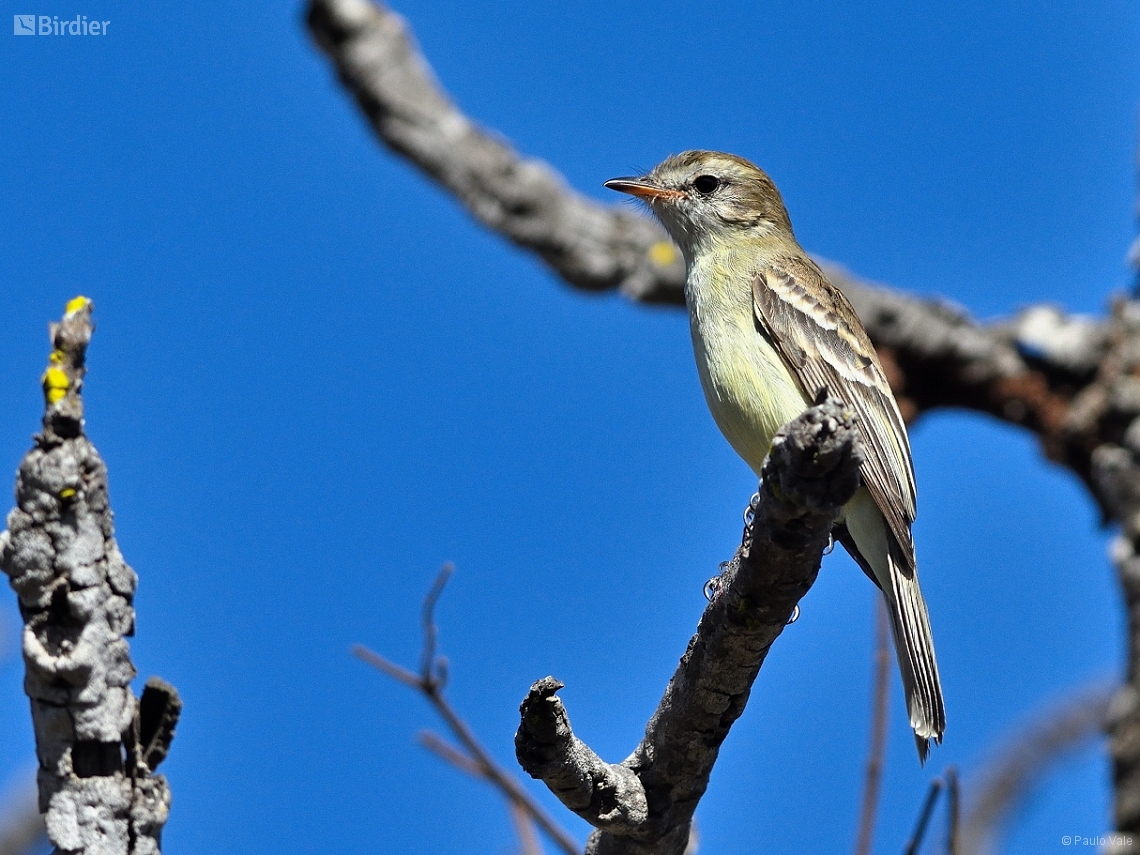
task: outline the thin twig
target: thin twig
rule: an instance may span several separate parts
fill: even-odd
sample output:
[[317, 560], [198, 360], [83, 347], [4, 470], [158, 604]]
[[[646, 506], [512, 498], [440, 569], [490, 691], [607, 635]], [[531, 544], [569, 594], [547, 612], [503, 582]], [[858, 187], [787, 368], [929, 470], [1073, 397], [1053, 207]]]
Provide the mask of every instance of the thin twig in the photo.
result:
[[[495, 783], [485, 766], [450, 744], [433, 732], [424, 730], [417, 737], [420, 744], [441, 759], [473, 777]], [[533, 820], [525, 805], [520, 805], [515, 799], [508, 797], [507, 802], [513, 824], [518, 835], [522, 855], [542, 855], [543, 850], [535, 832]]]
[[876, 639], [874, 661], [874, 675], [871, 729], [864, 792], [858, 838], [855, 850], [856, 855], [870, 855], [880, 794], [888, 723], [889, 678], [890, 674], [890, 644], [886, 610], [883, 598], [876, 597]]
[[581, 852], [581, 846], [544, 810], [537, 804], [514, 778], [494, 761], [478, 741], [468, 726], [459, 716], [440, 692], [425, 686], [424, 691], [457, 738], [475, 761], [486, 767], [486, 778], [506, 794], [508, 798], [517, 802], [528, 811], [534, 820], [565, 852], [577, 855]]
[[947, 782], [948, 808], [947, 831], [947, 855], [959, 855], [958, 839], [960, 796], [959, 778], [956, 767], [950, 765], [944, 774]]
[[421, 620], [424, 634], [424, 643], [421, 659], [421, 675], [425, 686], [436, 686], [441, 690], [445, 681], [445, 659], [436, 660], [436, 652], [438, 633], [434, 618], [434, 609], [446, 585], [454, 571], [454, 565], [446, 562], [441, 569], [423, 603]]
[[434, 732], [425, 730], [418, 733], [417, 740], [420, 745], [441, 759], [473, 777], [487, 779], [487, 769], [460, 750], [449, 744]]
[[421, 677], [413, 672], [394, 663], [362, 645], [352, 645], [351, 651], [353, 655], [398, 681], [412, 688], [422, 691], [424, 687]]
[[937, 778], [932, 781], [913, 833], [904, 851], [904, 855], [916, 855], [923, 840], [938, 797], [944, 785], [941, 779]]
[[542, 855], [543, 851], [539, 840], [535, 832], [533, 821], [528, 812], [516, 802], [508, 799], [508, 806], [519, 840], [522, 855]]
[[453, 571], [452, 564], [442, 568], [424, 601], [422, 616], [424, 635], [424, 648], [421, 655], [421, 671], [419, 675], [394, 663], [362, 645], [354, 645], [352, 651], [355, 656], [401, 683], [415, 689], [424, 695], [443, 719], [466, 751], [466, 755], [434, 736], [421, 734], [420, 741], [431, 751], [464, 771], [486, 780], [502, 792], [509, 801], [523, 811], [568, 855], [580, 855], [582, 848], [525, 790], [522, 785], [492, 759], [471, 730], [443, 695], [446, 679], [446, 659], [436, 656], [438, 633], [434, 620], [434, 609]]

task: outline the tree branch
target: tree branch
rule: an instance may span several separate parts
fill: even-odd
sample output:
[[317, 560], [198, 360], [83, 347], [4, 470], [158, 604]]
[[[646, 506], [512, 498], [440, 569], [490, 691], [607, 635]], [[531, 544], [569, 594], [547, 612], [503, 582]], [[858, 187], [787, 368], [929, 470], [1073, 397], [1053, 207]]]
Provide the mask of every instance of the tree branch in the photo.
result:
[[958, 772], [955, 766], [950, 766], [945, 773], [948, 803], [946, 830], [946, 855], [962, 855], [959, 844], [960, 828], [960, 786]]
[[[684, 282], [684, 262], [656, 226], [629, 210], [603, 208], [569, 189], [559, 175], [543, 161], [523, 158], [501, 138], [487, 133], [461, 113], [439, 86], [400, 17], [366, 0], [334, 0], [311, 3], [306, 21], [316, 41], [335, 62], [343, 83], [351, 90], [379, 138], [394, 151], [408, 159], [458, 198], [476, 219], [521, 246], [535, 252], [565, 280], [577, 287], [593, 291], [619, 288], [633, 298], [650, 302], [677, 302]], [[660, 244], [656, 254], [647, 251]]]
[[519, 839], [521, 855], [542, 855], [541, 844], [535, 831], [533, 821], [529, 813], [512, 800], [508, 800], [508, 805], [513, 823], [516, 829], [516, 833]]
[[[421, 655], [421, 671], [418, 675], [359, 645], [353, 647], [354, 655], [401, 683], [421, 692], [447, 724], [466, 752], [458, 750], [431, 733], [422, 733], [418, 739], [426, 748], [466, 773], [486, 780], [507, 798], [512, 814], [512, 819], [520, 836], [520, 846], [525, 850], [532, 845], [530, 820], [543, 830], [566, 855], [577, 855], [581, 847], [522, 787], [516, 779], [496, 763], [443, 694], [446, 682], [446, 660], [436, 655], [437, 629], [434, 619], [434, 608], [454, 568], [449, 563], [442, 568], [423, 604], [422, 619], [424, 645]], [[529, 817], [529, 821], [519, 822], [518, 810]]]
[[[1114, 764], [1115, 816], [1116, 830], [1122, 833], [1111, 847], [1114, 855], [1140, 852], [1140, 418], [1136, 414], [1140, 409], [1140, 313], [1137, 302], [1118, 301], [1114, 314], [1119, 320], [1111, 351], [1101, 366], [1100, 381], [1087, 395], [1086, 424], [1104, 424], [1109, 437], [1091, 455], [1100, 488], [1105, 498], [1106, 518], [1121, 521], [1121, 532], [1114, 540], [1111, 552], [1123, 593], [1128, 629], [1128, 661], [1125, 681], [1113, 699], [1109, 716], [1110, 752]], [[1140, 236], [1132, 244], [1129, 259], [1137, 271], [1136, 286], [1140, 292]], [[1140, 144], [1136, 166], [1140, 167]]]
[[770, 649], [815, 579], [838, 509], [855, 493], [862, 450], [850, 410], [828, 398], [780, 430], [764, 467], [760, 492], [754, 497], [741, 545], [725, 569], [697, 629], [646, 730], [646, 736], [630, 757], [618, 764], [607, 764], [574, 735], [562, 703], [555, 693], [563, 685], [550, 676], [535, 683], [520, 708], [521, 723], [515, 739], [517, 758], [529, 775], [542, 779], [565, 805], [597, 828], [587, 844], [587, 853], [682, 854], [688, 845], [692, 815], [705, 790], [721, 744], [744, 708], [753, 683]]
[[46, 814], [48, 835], [58, 850], [70, 853], [159, 853], [161, 830], [169, 812], [170, 792], [165, 777], [151, 773], [167, 752], [180, 704], [172, 687], [149, 685], [140, 708], [129, 687], [136, 674], [125, 637], [133, 634], [135, 615], [132, 604], [138, 577], [123, 559], [113, 535], [105, 464], [83, 433], [82, 391], [86, 348], [93, 332], [91, 302], [81, 297], [70, 302], [62, 321], [51, 328], [53, 350], [43, 380], [45, 407], [42, 432], [21, 463], [16, 486], [17, 507], [7, 517], [7, 530], [0, 535], [0, 564], [17, 594], [24, 623], [23, 650], [39, 763], [39, 809]]
[[[499, 135], [486, 131], [461, 112], [438, 84], [402, 18], [371, 0], [311, 0], [306, 20], [311, 34], [332, 62], [381, 142], [447, 190], [482, 224], [537, 255], [569, 285], [589, 291], [618, 290], [633, 301], [683, 306], [684, 267], [680, 256], [661, 227], [623, 207], [601, 205], [571, 190], [556, 170], [541, 160], [523, 157]], [[944, 302], [911, 297], [862, 281], [832, 262], [820, 259], [832, 280], [847, 293], [892, 371], [892, 382], [908, 417], [938, 407], [962, 407], [979, 410], [1047, 435], [1059, 430], [1077, 381], [1094, 370], [1107, 336], [1102, 325], [1065, 317], [1050, 307], [1037, 307], [1008, 322], [980, 326], [963, 311]], [[1051, 436], [1046, 444], [1051, 455], [1060, 453], [1061, 447]]]
[[879, 800], [889, 718], [888, 709], [891, 656], [888, 621], [885, 602], [878, 597], [875, 609], [875, 638], [874, 671], [870, 736], [866, 769], [864, 791], [859, 828], [854, 855], [871, 855]]
[[915, 827], [904, 849], [904, 855], [917, 855], [929, 826], [937, 800], [944, 786], [942, 779], [937, 778], [932, 781], [922, 805]]

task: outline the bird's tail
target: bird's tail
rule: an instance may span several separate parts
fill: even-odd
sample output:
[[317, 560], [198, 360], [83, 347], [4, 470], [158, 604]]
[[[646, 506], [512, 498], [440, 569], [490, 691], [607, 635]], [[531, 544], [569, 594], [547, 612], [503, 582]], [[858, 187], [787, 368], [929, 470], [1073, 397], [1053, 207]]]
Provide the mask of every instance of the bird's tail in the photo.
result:
[[844, 510], [847, 536], [842, 539], [846, 548], [881, 589], [885, 598], [911, 725], [914, 730], [920, 761], [925, 762], [929, 752], [929, 739], [940, 743], [945, 729], [945, 710], [926, 603], [920, 589], [912, 544], [898, 544], [869, 493], [863, 487]]

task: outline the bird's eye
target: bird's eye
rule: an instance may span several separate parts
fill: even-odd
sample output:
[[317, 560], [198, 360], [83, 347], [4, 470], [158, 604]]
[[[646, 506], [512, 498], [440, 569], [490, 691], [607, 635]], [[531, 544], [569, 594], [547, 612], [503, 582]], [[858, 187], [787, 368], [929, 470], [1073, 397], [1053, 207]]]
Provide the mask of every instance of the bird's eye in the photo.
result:
[[693, 186], [701, 195], [708, 195], [714, 192], [721, 184], [721, 180], [715, 176], [706, 174], [696, 177], [693, 182]]

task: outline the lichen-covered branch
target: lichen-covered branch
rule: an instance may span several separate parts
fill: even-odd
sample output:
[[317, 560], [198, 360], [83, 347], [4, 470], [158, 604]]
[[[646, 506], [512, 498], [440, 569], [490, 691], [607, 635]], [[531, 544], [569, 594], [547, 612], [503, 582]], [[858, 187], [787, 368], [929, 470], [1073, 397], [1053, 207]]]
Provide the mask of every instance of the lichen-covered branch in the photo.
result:
[[563, 684], [549, 677], [535, 683], [521, 706], [521, 724], [516, 736], [516, 755], [526, 772], [544, 781], [564, 804], [596, 828], [587, 845], [587, 854], [681, 855], [688, 845], [692, 815], [707, 786], [721, 744], [745, 706], [753, 683], [773, 642], [788, 624], [796, 606], [814, 582], [838, 509], [856, 492], [862, 452], [851, 413], [833, 398], [818, 404], [779, 431], [764, 467], [760, 492], [754, 497], [741, 545], [715, 584], [715, 592], [640, 743], [630, 757], [618, 764], [607, 764], [573, 733], [565, 709], [556, 694]]
[[61, 323], [51, 325], [52, 351], [43, 379], [45, 410], [42, 431], [20, 465], [16, 487], [16, 507], [7, 517], [7, 530], [0, 535], [0, 564], [17, 595], [24, 624], [22, 643], [39, 766], [39, 809], [46, 814], [48, 836], [59, 852], [142, 855], [159, 852], [161, 831], [170, 807], [170, 791], [164, 776], [151, 774], [166, 753], [181, 704], [173, 688], [152, 679], [139, 705], [129, 687], [136, 674], [125, 638], [133, 634], [135, 617], [132, 603], [138, 577], [124, 561], [114, 537], [105, 464], [84, 434], [82, 393], [86, 348], [93, 331], [91, 302], [82, 297], [70, 302]]

